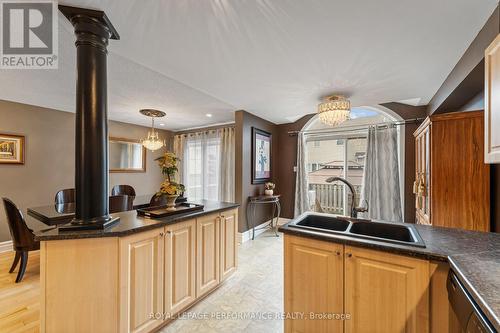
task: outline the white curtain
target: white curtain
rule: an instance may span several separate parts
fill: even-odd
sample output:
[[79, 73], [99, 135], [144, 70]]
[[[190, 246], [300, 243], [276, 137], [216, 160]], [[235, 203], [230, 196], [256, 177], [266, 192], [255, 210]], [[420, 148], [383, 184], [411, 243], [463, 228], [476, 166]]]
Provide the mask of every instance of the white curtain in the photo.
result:
[[368, 202], [368, 212], [363, 214], [363, 218], [376, 219], [395, 222], [403, 222], [402, 215], [400, 191], [398, 149], [398, 134], [395, 126], [390, 126], [387, 128], [379, 128], [373, 126], [369, 128], [367, 142], [367, 150], [364, 171], [361, 200], [363, 205], [363, 199]]
[[308, 187], [307, 164], [307, 147], [305, 135], [302, 133], [298, 133], [297, 150], [297, 155], [296, 176], [295, 199], [295, 204], [294, 213], [295, 217], [309, 210]]
[[234, 128], [221, 128], [221, 129], [178, 135], [174, 136], [174, 151], [181, 160], [179, 174], [179, 181], [186, 186], [186, 195], [189, 200], [201, 200], [234, 201], [234, 186], [235, 188], [234, 173], [235, 148], [234, 137]]

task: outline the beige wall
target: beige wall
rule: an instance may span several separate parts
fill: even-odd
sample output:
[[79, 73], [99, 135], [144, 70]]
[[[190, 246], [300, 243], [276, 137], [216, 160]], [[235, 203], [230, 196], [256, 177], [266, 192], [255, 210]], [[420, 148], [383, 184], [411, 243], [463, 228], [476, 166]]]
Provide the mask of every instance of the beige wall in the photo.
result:
[[[25, 135], [26, 139], [26, 157], [24, 165], [10, 165], [0, 164], [0, 197], [7, 197], [13, 200], [22, 210], [25, 215], [28, 207], [52, 204], [57, 190], [74, 187], [74, 114], [33, 106], [0, 100], [0, 133]], [[110, 173], [109, 188], [117, 184], [128, 184], [134, 187], [138, 195], [153, 193], [158, 189], [162, 176], [154, 160], [161, 152], [152, 153], [147, 151], [146, 173]], [[109, 135], [115, 137], [139, 139], [147, 135], [148, 128], [134, 125], [109, 121]], [[0, 242], [10, 239], [10, 236], [2, 203], [0, 211]], [[160, 131], [162, 136], [170, 139], [172, 134], [167, 131]], [[27, 217], [31, 227], [35, 222], [31, 218]], [[40, 229], [45, 226], [40, 223]]]

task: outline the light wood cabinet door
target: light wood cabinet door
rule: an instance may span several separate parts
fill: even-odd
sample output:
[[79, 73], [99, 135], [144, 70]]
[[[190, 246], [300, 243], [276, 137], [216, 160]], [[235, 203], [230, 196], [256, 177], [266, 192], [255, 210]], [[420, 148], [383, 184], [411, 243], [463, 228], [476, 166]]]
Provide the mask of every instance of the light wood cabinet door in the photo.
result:
[[120, 239], [120, 331], [137, 333], [142, 332], [149, 332], [158, 326], [162, 323], [162, 319], [156, 319], [155, 315], [163, 315], [164, 255], [164, 232], [162, 228], [149, 231], [140, 233]]
[[165, 313], [173, 315], [179, 312], [195, 301], [196, 296], [196, 221], [194, 219], [172, 225], [165, 227]]
[[343, 320], [310, 318], [309, 314], [314, 313], [318, 315], [325, 314], [343, 314], [343, 245], [287, 235], [284, 235], [284, 254], [284, 267], [285, 313], [303, 313], [305, 317], [301, 318], [289, 319], [285, 320], [285, 332], [320, 333], [330, 333], [343, 332]]
[[498, 130], [500, 127], [500, 33], [485, 52], [485, 130], [485, 163], [500, 163], [500, 131]]
[[196, 297], [201, 297], [214, 288], [219, 284], [220, 278], [219, 256], [220, 254], [219, 248], [220, 236], [219, 226], [220, 218], [218, 214], [213, 214], [199, 217], [196, 222], [197, 224], [197, 262]]
[[378, 333], [424, 333], [429, 331], [429, 261], [377, 251], [349, 246], [345, 246], [345, 292], [344, 301], [345, 311], [351, 315], [351, 319], [345, 322], [345, 333], [367, 332]]
[[237, 268], [237, 255], [238, 257], [236, 236], [238, 225], [238, 217], [237, 210], [231, 210], [222, 213], [220, 219], [220, 280], [223, 281], [233, 273]]

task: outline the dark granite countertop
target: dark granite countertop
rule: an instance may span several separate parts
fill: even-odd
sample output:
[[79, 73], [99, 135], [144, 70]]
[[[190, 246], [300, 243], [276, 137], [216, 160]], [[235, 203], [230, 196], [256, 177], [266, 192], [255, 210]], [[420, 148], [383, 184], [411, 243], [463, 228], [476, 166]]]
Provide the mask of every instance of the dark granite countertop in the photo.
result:
[[421, 225], [415, 225], [426, 246], [425, 248], [383, 242], [352, 237], [347, 235], [335, 234], [329, 234], [291, 227], [289, 222], [278, 229], [283, 233], [350, 245], [358, 246], [432, 260], [449, 262], [451, 269], [454, 271], [495, 328], [500, 332], [500, 234], [496, 233], [477, 232], [458, 229], [436, 227]]
[[113, 237], [121, 237], [136, 233], [161, 227], [190, 219], [207, 214], [219, 212], [238, 207], [240, 204], [232, 203], [202, 200], [204, 201], [196, 202], [204, 205], [204, 209], [200, 211], [172, 216], [159, 219], [154, 219], [141, 216], [138, 216], [136, 211], [130, 211], [111, 214], [120, 218], [120, 222], [103, 230], [77, 231], [59, 231], [56, 227], [35, 232], [35, 239], [41, 241], [90, 238]]

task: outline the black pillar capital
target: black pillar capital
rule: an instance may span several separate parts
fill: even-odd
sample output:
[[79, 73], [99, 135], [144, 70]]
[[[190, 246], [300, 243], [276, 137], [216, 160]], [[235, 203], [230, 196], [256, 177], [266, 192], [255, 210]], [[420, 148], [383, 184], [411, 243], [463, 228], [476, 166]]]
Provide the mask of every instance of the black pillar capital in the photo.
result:
[[63, 226], [58, 230], [91, 229], [102, 229], [119, 220], [109, 215], [108, 188], [108, 141], [107, 96], [107, 47], [109, 39], [119, 39], [119, 36], [104, 12], [95, 10], [59, 5], [59, 9], [74, 26], [76, 38], [77, 62], [76, 105], [75, 136], [75, 186], [76, 200], [75, 217], [70, 225]]

